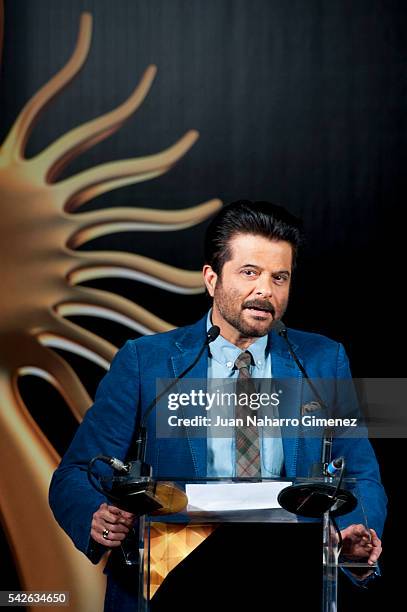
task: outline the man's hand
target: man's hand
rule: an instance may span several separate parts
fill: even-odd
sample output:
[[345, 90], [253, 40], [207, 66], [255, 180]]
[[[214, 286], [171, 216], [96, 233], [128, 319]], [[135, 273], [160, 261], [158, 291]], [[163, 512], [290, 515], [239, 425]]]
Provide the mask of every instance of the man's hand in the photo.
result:
[[[343, 543], [341, 550], [342, 555], [352, 560], [365, 560], [369, 565], [373, 565], [378, 559], [382, 551], [381, 541], [373, 529], [368, 530], [361, 524], [357, 525], [353, 524], [341, 531]], [[357, 576], [361, 579], [365, 578], [371, 574], [372, 570], [365, 570], [355, 568], [352, 572], [359, 575]]]
[[134, 523], [135, 515], [105, 503], [102, 503], [97, 511], [93, 515], [91, 526], [91, 537], [98, 543], [110, 548], [117, 548], [125, 538], [129, 532]]

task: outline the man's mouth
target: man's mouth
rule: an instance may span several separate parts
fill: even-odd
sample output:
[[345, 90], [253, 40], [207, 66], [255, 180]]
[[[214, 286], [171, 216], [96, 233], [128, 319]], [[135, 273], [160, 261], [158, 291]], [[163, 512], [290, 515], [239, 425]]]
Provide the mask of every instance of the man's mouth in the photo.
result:
[[248, 305], [243, 308], [249, 310], [252, 314], [256, 316], [267, 317], [274, 317], [275, 313], [275, 309], [271, 306], [261, 306], [256, 304], [254, 305]]

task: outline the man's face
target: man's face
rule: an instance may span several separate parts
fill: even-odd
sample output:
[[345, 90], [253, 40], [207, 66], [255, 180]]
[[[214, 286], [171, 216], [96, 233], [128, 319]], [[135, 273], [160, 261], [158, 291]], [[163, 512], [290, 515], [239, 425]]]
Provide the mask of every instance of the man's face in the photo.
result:
[[274, 241], [258, 235], [246, 234], [237, 234], [230, 240], [229, 245], [232, 256], [224, 265], [220, 277], [208, 266], [204, 266], [204, 277], [208, 291], [213, 298], [212, 322], [220, 327], [222, 336], [237, 345], [242, 344], [248, 345], [247, 340], [266, 335], [270, 331], [273, 320], [282, 318], [287, 307], [292, 269], [292, 247], [288, 242], [280, 240]]

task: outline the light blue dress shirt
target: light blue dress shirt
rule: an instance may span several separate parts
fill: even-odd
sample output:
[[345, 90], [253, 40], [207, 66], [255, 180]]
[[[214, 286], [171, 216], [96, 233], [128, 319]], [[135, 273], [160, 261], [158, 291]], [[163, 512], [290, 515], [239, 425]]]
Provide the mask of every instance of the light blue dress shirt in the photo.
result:
[[[227, 437], [217, 437], [208, 435], [208, 460], [207, 473], [208, 477], [236, 477], [236, 464], [235, 455], [236, 449], [235, 436]], [[208, 358], [208, 385], [210, 385], [210, 379], [230, 379], [238, 377], [238, 372], [234, 367], [235, 360], [242, 351], [220, 335], [210, 345], [210, 354]], [[261, 465], [261, 473], [263, 477], [281, 477], [284, 462], [283, 447], [281, 437], [272, 437], [263, 435], [263, 429], [259, 426]], [[268, 335], [258, 338], [248, 349], [253, 357], [254, 365], [250, 366], [250, 371], [252, 378], [270, 379], [272, 375], [271, 362], [271, 353], [268, 349]], [[208, 313], [207, 327], [208, 331], [212, 325], [211, 320], [211, 312]]]

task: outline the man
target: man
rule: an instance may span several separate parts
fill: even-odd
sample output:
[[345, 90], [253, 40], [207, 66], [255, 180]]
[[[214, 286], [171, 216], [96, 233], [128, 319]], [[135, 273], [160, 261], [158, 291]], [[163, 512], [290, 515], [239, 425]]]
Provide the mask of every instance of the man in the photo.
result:
[[[235, 378], [248, 377], [284, 379], [299, 375], [283, 339], [271, 329], [273, 321], [282, 318], [287, 306], [293, 269], [301, 236], [298, 221], [282, 208], [265, 202], [240, 201], [225, 207], [210, 224], [206, 237], [203, 275], [207, 290], [214, 302], [210, 313], [194, 325], [128, 342], [115, 357], [110, 370], [100, 384], [94, 405], [87, 414], [51, 483], [50, 502], [56, 518], [80, 550], [97, 563], [104, 550], [117, 549], [128, 533], [134, 520], [134, 516], [111, 505], [87, 484], [86, 465], [92, 457], [101, 454], [126, 459], [135, 426], [137, 411], [144, 413], [156, 394], [156, 378], [175, 378], [194, 361], [207, 329], [214, 325], [220, 326], [220, 335], [186, 376], [193, 378]], [[198, 439], [187, 436], [177, 439], [149, 439], [146, 458], [156, 476], [168, 474], [184, 477], [227, 476], [308, 476], [310, 467], [320, 460], [321, 439], [312, 438], [288, 439], [260, 437], [256, 431], [250, 431], [242, 447], [237, 438], [246, 432], [237, 431], [234, 437]], [[358, 478], [360, 493], [371, 529], [363, 528], [360, 508], [338, 519], [347, 555], [368, 559], [371, 565], [378, 559], [381, 549], [380, 535], [384, 524], [386, 501], [375, 456], [368, 440], [334, 439], [333, 456], [345, 456], [348, 476]], [[289, 330], [289, 337], [311, 378], [350, 378], [348, 362], [343, 346], [322, 336]], [[120, 594], [120, 610], [134, 609], [135, 594], [122, 581], [124, 570], [112, 554], [109, 561], [106, 610]], [[149, 431], [155, 431], [155, 416], [153, 411], [148, 420]], [[244, 352], [249, 360], [242, 367], [240, 357]]]

